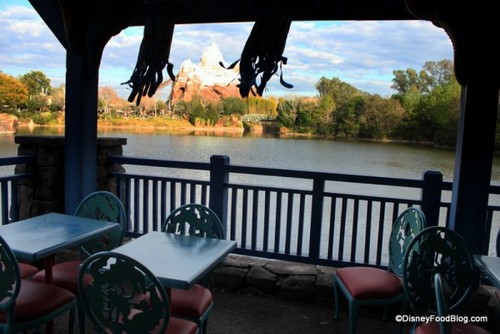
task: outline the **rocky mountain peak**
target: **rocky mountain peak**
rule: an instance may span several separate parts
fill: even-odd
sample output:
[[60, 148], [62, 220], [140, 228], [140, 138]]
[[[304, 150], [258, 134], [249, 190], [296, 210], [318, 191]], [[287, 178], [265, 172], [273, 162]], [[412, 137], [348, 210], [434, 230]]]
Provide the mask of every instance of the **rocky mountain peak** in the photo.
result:
[[194, 64], [189, 58], [181, 63], [180, 69], [175, 81], [172, 85], [172, 104], [182, 100], [187, 101], [191, 100], [194, 96], [199, 96], [206, 101], [210, 102], [219, 100], [223, 98], [232, 96], [239, 97], [239, 90], [236, 86], [238, 82], [237, 78], [239, 70], [237, 68], [230, 70], [223, 68], [219, 63], [225, 63], [224, 59], [217, 43], [213, 43], [203, 50], [199, 64]]
[[215, 42], [211, 42], [213, 43], [205, 49], [202, 53], [202, 55], [200, 59], [200, 66], [203, 67], [210, 67], [216, 65], [221, 61], [224, 62], [224, 60], [221, 52], [218, 46]]

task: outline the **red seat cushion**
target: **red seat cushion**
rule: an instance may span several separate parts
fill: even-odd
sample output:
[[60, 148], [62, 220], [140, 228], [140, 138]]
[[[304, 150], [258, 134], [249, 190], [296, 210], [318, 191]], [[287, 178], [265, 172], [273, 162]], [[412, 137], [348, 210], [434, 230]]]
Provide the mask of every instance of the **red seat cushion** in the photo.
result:
[[[78, 278], [81, 262], [77, 260], [73, 261], [62, 262], [54, 265], [52, 269], [52, 284], [57, 286], [68, 290], [74, 293], [74, 294], [78, 294]], [[33, 276], [33, 280], [34, 279], [41, 282], [45, 282], [45, 270], [42, 270]], [[88, 277], [88, 281], [86, 278], [87, 284], [91, 277]]]
[[[457, 323], [453, 323], [452, 326], [451, 334], [467, 333], [468, 334], [490, 334], [490, 332], [483, 328], [479, 326], [473, 324]], [[435, 322], [430, 322], [428, 323], [424, 323], [420, 325], [416, 328], [415, 334], [440, 334], [439, 328], [439, 324]]]
[[342, 282], [353, 298], [362, 300], [363, 299], [382, 299], [396, 296], [402, 292], [402, 284], [400, 279], [395, 275], [387, 270], [370, 267], [349, 267], [337, 269], [336, 274], [337, 276]]
[[39, 270], [36, 266], [26, 263], [18, 263], [20, 271], [21, 277], [22, 278], [26, 278], [31, 276], [39, 272]]
[[[26, 322], [46, 315], [65, 305], [75, 299], [75, 295], [69, 291], [58, 287], [29, 279], [23, 279], [21, 285], [20, 292], [16, 299], [15, 310], [14, 309], [16, 322]], [[5, 322], [5, 312], [0, 312], [0, 322]]]
[[167, 329], [167, 334], [192, 334], [197, 333], [198, 329], [198, 328], [197, 324], [191, 321], [179, 318], [174, 317], [170, 316], [169, 321]]
[[171, 314], [176, 315], [197, 318], [201, 316], [210, 306], [213, 302], [213, 297], [210, 290], [198, 284], [196, 284], [189, 289], [170, 289], [170, 294]]

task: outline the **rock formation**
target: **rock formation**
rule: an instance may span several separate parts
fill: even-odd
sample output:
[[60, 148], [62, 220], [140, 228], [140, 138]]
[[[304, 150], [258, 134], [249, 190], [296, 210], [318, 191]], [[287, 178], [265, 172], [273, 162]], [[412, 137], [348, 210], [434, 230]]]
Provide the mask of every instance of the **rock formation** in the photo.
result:
[[18, 121], [18, 118], [15, 116], [10, 114], [0, 113], [0, 133], [15, 133]]
[[219, 63], [221, 62], [225, 64], [225, 62], [217, 44], [213, 43], [203, 51], [199, 64], [194, 64], [190, 59], [186, 60], [180, 65], [180, 69], [175, 81], [172, 85], [171, 99], [171, 103], [174, 104], [180, 101], [188, 101], [197, 95], [207, 102], [215, 102], [227, 97], [240, 97], [237, 85], [239, 81], [237, 79], [239, 71], [238, 66], [231, 70], [223, 68]]

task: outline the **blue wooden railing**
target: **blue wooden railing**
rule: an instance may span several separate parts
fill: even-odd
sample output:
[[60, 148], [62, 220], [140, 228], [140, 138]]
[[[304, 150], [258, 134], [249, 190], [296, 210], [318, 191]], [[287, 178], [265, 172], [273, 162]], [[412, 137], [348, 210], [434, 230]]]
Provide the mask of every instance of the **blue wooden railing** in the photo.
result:
[[[167, 214], [177, 206], [192, 202], [208, 205], [222, 218], [226, 229], [226, 237], [238, 241], [236, 253], [254, 256], [333, 266], [361, 264], [385, 267], [387, 263], [387, 243], [392, 223], [403, 209], [413, 205], [423, 207], [429, 225], [446, 225], [448, 220], [452, 183], [443, 181], [441, 172], [431, 171], [425, 172], [422, 179], [405, 179], [241, 166], [231, 165], [227, 156], [212, 156], [209, 163], [199, 163], [123, 157], [108, 157], [110, 163], [123, 165], [128, 172], [113, 173], [109, 176], [116, 178], [117, 192], [123, 200], [130, 215], [128, 235], [134, 237], [152, 230], [158, 230]], [[494, 220], [498, 226], [498, 206], [489, 206], [489, 213], [489, 234]], [[192, 172], [192, 178], [174, 176], [180, 169]], [[499, 187], [491, 187], [492, 193], [499, 194]]]
[[[116, 192], [122, 199], [129, 215], [128, 237], [135, 237], [152, 230], [158, 230], [169, 212], [181, 205], [192, 202], [208, 205], [221, 217], [225, 225], [226, 237], [238, 241], [236, 253], [253, 256], [332, 266], [344, 266], [360, 264], [384, 267], [387, 263], [387, 243], [392, 223], [403, 209], [413, 205], [423, 207], [429, 225], [446, 225], [448, 221], [452, 182], [443, 181], [441, 172], [426, 171], [421, 179], [406, 179], [242, 166], [231, 165], [227, 156], [212, 156], [209, 163], [146, 159], [121, 157], [108, 157], [108, 163], [124, 165], [126, 171], [110, 173], [109, 177], [116, 180]], [[17, 181], [31, 177], [29, 173], [0, 176], [0, 205], [2, 224], [17, 220], [16, 215], [18, 202]], [[496, 231], [500, 225], [500, 186], [490, 186], [490, 202], [488, 208], [485, 253], [492, 254], [494, 242], [491, 230]], [[32, 157], [0, 158], [0, 167], [12, 165], [30, 163]]]

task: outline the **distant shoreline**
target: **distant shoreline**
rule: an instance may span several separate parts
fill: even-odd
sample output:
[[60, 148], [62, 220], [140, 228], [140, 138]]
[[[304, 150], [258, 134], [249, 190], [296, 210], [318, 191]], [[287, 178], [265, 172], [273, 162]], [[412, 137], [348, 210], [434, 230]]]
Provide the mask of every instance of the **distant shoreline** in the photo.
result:
[[[171, 119], [158, 117], [158, 118], [139, 119], [135, 118], [116, 118], [112, 120], [102, 119], [98, 120], [98, 130], [104, 136], [106, 132], [117, 131], [129, 131], [136, 134], [152, 134], [156, 132], [167, 132], [171, 134], [213, 135], [218, 136], [239, 137], [248, 132], [243, 126], [223, 126], [219, 124], [214, 126], [196, 126], [184, 119]], [[294, 132], [282, 133], [272, 133], [261, 131], [257, 127], [250, 132], [254, 136], [274, 135], [280, 138], [319, 138], [319, 136], [309, 133], [298, 133]], [[26, 129], [43, 128], [58, 129], [58, 133], [53, 135], [63, 135], [65, 126], [61, 124], [40, 125], [29, 122], [23, 122], [19, 121], [16, 128], [21, 129], [24, 135]], [[358, 138], [354, 141], [367, 142], [396, 143], [434, 146], [430, 143], [419, 142], [400, 140], [379, 140]], [[454, 147], [441, 147], [434, 147], [436, 148], [448, 150], [454, 150]], [[342, 141], [342, 139], [329, 138], [327, 139]]]

